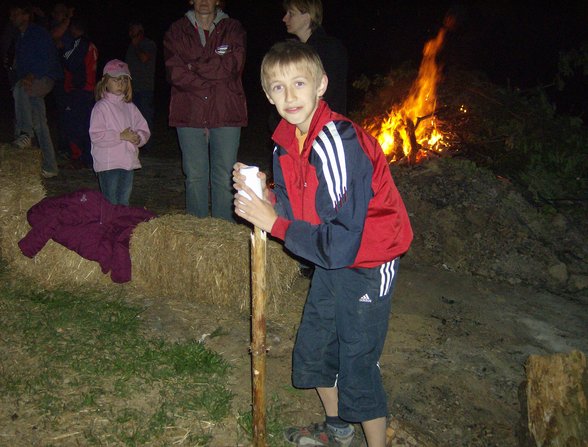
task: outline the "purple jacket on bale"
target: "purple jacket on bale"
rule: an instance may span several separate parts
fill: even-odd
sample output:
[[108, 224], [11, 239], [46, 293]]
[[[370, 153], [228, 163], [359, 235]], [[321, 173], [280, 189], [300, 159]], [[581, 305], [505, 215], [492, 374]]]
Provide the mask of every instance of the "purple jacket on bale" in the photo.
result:
[[138, 224], [153, 219], [157, 215], [143, 208], [113, 205], [97, 190], [83, 189], [73, 193], [61, 196], [45, 198], [28, 210], [27, 219], [32, 228], [18, 244], [23, 254], [29, 257], [34, 257], [50, 239], [76, 252], [82, 257], [99, 263], [104, 274], [111, 272], [111, 279], [119, 284], [131, 280], [131, 263], [129, 245], [132, 232]]

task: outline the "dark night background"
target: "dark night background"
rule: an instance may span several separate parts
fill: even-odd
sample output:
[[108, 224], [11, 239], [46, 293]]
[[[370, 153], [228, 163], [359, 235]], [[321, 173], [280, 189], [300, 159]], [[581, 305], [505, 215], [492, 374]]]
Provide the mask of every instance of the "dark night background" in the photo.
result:
[[[437, 33], [447, 12], [457, 17], [457, 27], [449, 35], [441, 56], [444, 66], [482, 71], [496, 84], [524, 88], [550, 84], [556, 72], [559, 52], [579, 47], [582, 41], [588, 40], [588, 0], [538, 2], [524, 1], [435, 1], [349, 0], [324, 0], [324, 26], [327, 32], [341, 39], [348, 48], [350, 56], [350, 83], [361, 74], [385, 73], [407, 61], [418, 64], [424, 43]], [[165, 81], [162, 53], [162, 38], [168, 26], [189, 8], [187, 0], [168, 0], [156, 3], [136, 0], [65, 0], [89, 21], [89, 34], [100, 51], [100, 70], [105, 61], [114, 57], [123, 58], [128, 44], [127, 23], [137, 17], [144, 22], [147, 34], [159, 44], [157, 97], [160, 104], [165, 104], [168, 87]], [[226, 10], [231, 16], [240, 20], [248, 31], [248, 55], [245, 74], [245, 87], [251, 104], [262, 98], [258, 80], [258, 69], [262, 56], [272, 43], [288, 37], [282, 22], [283, 12], [280, 0], [228, 0]], [[559, 98], [572, 113], [586, 110], [586, 79], [581, 79], [568, 96]], [[41, 0], [37, 3], [48, 13], [54, 2]], [[7, 18], [8, 2], [3, 4], [2, 15]]]

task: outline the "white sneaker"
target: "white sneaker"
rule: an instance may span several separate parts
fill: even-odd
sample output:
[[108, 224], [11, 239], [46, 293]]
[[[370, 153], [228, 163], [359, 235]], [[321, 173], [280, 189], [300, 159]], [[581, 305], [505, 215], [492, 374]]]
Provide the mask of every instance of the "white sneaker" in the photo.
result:
[[344, 437], [339, 437], [324, 423], [315, 423], [305, 427], [291, 427], [284, 430], [284, 437], [287, 442], [296, 446], [317, 447], [365, 447], [363, 440], [363, 436], [357, 436], [352, 425], [350, 427], [350, 433]]
[[46, 179], [55, 177], [59, 174], [56, 172], [51, 172], [44, 170], [42, 170], [41, 174], [43, 178], [44, 178]]
[[19, 135], [13, 142], [14, 145], [21, 149], [26, 147], [30, 147], [32, 142], [31, 138], [29, 135], [23, 133], [23, 134]]

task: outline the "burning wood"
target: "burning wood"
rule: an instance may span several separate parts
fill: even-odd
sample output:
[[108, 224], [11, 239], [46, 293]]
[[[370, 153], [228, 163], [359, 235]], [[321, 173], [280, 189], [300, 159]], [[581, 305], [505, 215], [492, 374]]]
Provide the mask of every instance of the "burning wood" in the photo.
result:
[[437, 63], [436, 58], [443, 45], [446, 34], [454, 24], [453, 17], [447, 17], [437, 36], [426, 43], [423, 52], [423, 56], [417, 77], [410, 89], [408, 96], [400, 106], [393, 106], [384, 119], [377, 118], [364, 121], [364, 126], [379, 142], [387, 156], [390, 163], [416, 163], [432, 154], [439, 154], [445, 151], [449, 144], [447, 136], [440, 128], [436, 110], [437, 94], [437, 86], [441, 79], [441, 68]]

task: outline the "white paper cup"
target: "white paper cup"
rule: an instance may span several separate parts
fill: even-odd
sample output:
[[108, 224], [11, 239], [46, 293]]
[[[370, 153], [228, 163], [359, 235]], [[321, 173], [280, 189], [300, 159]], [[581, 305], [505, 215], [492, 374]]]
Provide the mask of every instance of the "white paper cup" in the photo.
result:
[[[247, 166], [240, 169], [240, 173], [245, 176], [245, 184], [254, 191], [255, 194], [260, 198], [262, 198], [262, 188], [261, 179], [257, 177], [259, 170], [258, 166]], [[247, 198], [250, 199], [252, 198], [245, 192], [241, 190], [240, 193]]]

